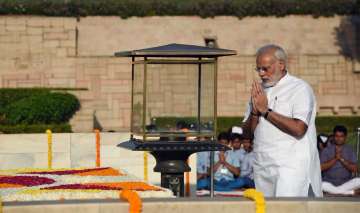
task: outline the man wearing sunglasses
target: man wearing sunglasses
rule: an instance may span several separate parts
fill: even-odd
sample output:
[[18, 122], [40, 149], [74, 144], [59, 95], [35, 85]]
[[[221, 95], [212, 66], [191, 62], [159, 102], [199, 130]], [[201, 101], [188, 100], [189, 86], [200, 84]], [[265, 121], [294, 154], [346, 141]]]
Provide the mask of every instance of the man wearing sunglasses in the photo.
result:
[[287, 56], [284, 50], [280, 47], [276, 45], [266, 45], [258, 50], [256, 56], [256, 71], [262, 82], [253, 81], [251, 92], [251, 99], [245, 116], [243, 128], [246, 135], [254, 135], [254, 152], [255, 156], [254, 167], [254, 179], [256, 188], [261, 191], [268, 197], [306, 197], [310, 195], [322, 196], [321, 181], [320, 163], [316, 145], [316, 131], [315, 127], [316, 101], [311, 87], [304, 81], [289, 74], [286, 66], [287, 60]]

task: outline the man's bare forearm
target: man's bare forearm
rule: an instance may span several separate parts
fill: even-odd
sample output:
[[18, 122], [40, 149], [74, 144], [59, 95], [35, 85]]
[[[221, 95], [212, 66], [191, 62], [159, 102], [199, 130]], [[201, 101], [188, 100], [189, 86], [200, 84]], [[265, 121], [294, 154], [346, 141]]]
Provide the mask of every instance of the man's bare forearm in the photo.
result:
[[353, 173], [356, 173], [358, 169], [357, 170], [357, 165], [351, 162], [346, 160], [343, 158], [341, 159], [340, 160], [340, 161], [344, 167], [348, 170]]
[[219, 160], [218, 162], [214, 164], [214, 172], [216, 172], [219, 168], [221, 164], [221, 163]]
[[328, 161], [323, 163], [321, 163], [321, 171], [325, 171], [329, 169], [334, 166], [337, 160], [338, 159], [334, 158]]
[[248, 118], [243, 124], [242, 129], [243, 127], [243, 132], [244, 136], [248, 138], [252, 138], [252, 136], [258, 123], [259, 116], [250, 114]]
[[227, 162], [225, 162], [224, 165], [227, 169], [229, 169], [232, 174], [236, 176], [239, 176], [240, 174], [240, 168], [236, 167], [232, 165]]

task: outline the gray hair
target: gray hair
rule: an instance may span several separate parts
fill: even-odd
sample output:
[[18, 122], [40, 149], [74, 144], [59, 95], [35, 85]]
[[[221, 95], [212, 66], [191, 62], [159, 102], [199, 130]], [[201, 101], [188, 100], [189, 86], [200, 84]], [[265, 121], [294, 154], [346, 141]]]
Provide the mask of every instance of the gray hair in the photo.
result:
[[272, 52], [273, 52], [274, 57], [278, 60], [283, 61], [286, 65], [287, 61], [287, 55], [283, 48], [277, 45], [271, 44], [270, 44], [262, 47], [257, 50], [256, 57], [257, 57], [265, 53]]

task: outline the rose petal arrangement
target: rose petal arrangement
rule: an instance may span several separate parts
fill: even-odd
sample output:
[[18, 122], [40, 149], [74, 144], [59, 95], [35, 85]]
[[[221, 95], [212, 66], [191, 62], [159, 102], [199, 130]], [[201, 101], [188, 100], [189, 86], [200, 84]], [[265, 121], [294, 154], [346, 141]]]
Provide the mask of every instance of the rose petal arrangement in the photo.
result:
[[[128, 198], [129, 191], [136, 193], [139, 198], [133, 200], [149, 197], [174, 197], [170, 190], [156, 186], [143, 182], [136, 177], [110, 167], [101, 167], [99, 168], [56, 169], [28, 169], [6, 170], [0, 170], [0, 196], [3, 201], [26, 201], [49, 200], [94, 199], [119, 199], [119, 193], [123, 193], [123, 198]], [[134, 194], [129, 197], [136, 197]]]

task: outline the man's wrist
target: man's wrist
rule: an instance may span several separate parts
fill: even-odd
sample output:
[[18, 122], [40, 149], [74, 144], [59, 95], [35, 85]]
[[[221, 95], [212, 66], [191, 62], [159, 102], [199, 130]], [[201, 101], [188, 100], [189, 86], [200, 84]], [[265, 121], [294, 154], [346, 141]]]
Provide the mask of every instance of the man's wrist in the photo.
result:
[[261, 113], [259, 112], [255, 112], [251, 111], [251, 115], [257, 117], [261, 116]]
[[272, 110], [273, 109], [268, 108], [265, 112], [261, 113], [262, 117], [263, 116], [266, 120], [269, 114]]

